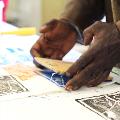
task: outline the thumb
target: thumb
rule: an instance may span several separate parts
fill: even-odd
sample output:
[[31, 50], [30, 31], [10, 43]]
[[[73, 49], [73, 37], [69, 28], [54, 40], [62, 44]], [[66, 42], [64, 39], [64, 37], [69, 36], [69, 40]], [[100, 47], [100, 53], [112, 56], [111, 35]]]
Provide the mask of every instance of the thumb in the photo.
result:
[[54, 27], [55, 29], [56, 24], [57, 26], [58, 20], [54, 19], [50, 21], [42, 26], [41, 25], [40, 32], [41, 33], [45, 33], [53, 29]]
[[98, 21], [95, 22], [95, 23], [88, 27], [83, 31], [84, 43], [85, 45], [89, 45], [92, 41], [94, 36], [95, 36], [99, 29], [101, 29], [102, 22]]
[[88, 45], [92, 42], [94, 34], [93, 27], [94, 26], [91, 26], [87, 28], [83, 31], [84, 43], [86, 45]]

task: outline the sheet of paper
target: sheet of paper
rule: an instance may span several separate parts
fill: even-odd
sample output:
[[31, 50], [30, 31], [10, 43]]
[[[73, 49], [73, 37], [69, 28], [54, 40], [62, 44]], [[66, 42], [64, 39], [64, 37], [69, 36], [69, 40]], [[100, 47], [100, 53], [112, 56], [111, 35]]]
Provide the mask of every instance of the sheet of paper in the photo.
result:
[[32, 62], [33, 60], [31, 55], [30, 54], [30, 50], [32, 46], [38, 38], [39, 37], [35, 35], [31, 36], [26, 36], [22, 37], [24, 36], [8, 35], [0, 35], [0, 51], [3, 51], [1, 52], [0, 53], [0, 66], [3, 65], [18, 63], [22, 63], [31, 61]]
[[[71, 49], [73, 50], [71, 50], [64, 56], [63, 61], [71, 62], [75, 62], [82, 54], [83, 53], [76, 51], [78, 50]], [[80, 47], [80, 46], [79, 45], [79, 47]]]
[[90, 111], [89, 111], [82, 106], [78, 105], [78, 103], [76, 103], [74, 99], [65, 98], [67, 99], [61, 98], [56, 98], [48, 99], [36, 97], [21, 99], [19, 99], [0, 103], [0, 114], [1, 112], [0, 119], [3, 120], [34, 120], [32, 119], [39, 120], [68, 120], [66, 119], [73, 120], [80, 120], [78, 119], [87, 120], [105, 120], [103, 119], [97, 115]]
[[7, 100], [15, 99], [21, 97], [21, 98], [26, 96], [29, 91], [29, 90], [20, 83], [14, 76], [10, 75], [0, 75], [0, 101]]
[[76, 101], [83, 105], [85, 107], [96, 113], [107, 120], [120, 120], [120, 91], [114, 93], [108, 94], [97, 96], [90, 97], [81, 99], [76, 99]]
[[39, 70], [34, 66], [32, 66], [20, 63], [16, 63], [18, 64], [11, 65], [7, 65], [2, 68], [5, 70], [10, 74], [15, 76], [21, 80], [24, 80], [22, 81], [27, 80], [28, 80], [32, 78], [37, 75], [36, 71]]

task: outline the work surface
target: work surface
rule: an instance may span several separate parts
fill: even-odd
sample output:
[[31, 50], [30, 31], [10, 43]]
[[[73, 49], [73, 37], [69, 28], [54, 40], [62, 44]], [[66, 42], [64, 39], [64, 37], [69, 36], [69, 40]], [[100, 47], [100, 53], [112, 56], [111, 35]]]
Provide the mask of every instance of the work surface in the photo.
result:
[[[77, 91], [69, 92], [65, 91], [64, 88], [59, 87], [45, 78], [40, 75], [34, 73], [37, 69], [32, 62], [32, 58], [29, 53], [29, 51], [34, 42], [38, 39], [38, 35], [28, 36], [4, 35], [0, 35], [0, 51], [1, 49], [0, 57], [1, 55], [0, 61], [1, 65], [0, 74], [0, 80], [4, 78], [6, 80], [10, 79], [10, 83], [8, 80], [6, 83], [8, 85], [7, 90], [0, 90], [0, 120], [66, 120], [103, 120], [109, 118], [113, 118], [116, 120], [120, 120], [119, 109], [120, 111], [120, 93], [119, 95], [120, 87], [118, 84], [112, 84], [115, 82], [110, 82], [104, 83], [96, 87], [89, 88], [83, 87]], [[77, 44], [76, 44], [71, 53], [63, 59], [67, 59], [72, 60], [74, 57], [69, 57], [76, 51], [83, 52], [85, 48]], [[2, 31], [16, 29], [15, 27], [5, 23], [0, 24]], [[114, 80], [120, 80], [119, 76], [114, 74]], [[75, 57], [77, 57], [78, 57], [77, 53]], [[1, 85], [0, 86], [2, 89]]]

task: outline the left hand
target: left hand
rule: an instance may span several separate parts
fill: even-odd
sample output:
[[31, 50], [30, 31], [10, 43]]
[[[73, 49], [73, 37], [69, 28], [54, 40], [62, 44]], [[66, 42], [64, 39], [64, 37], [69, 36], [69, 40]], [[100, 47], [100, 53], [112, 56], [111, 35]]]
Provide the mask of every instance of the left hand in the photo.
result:
[[87, 45], [91, 43], [91, 44], [88, 50], [75, 62], [65, 74], [71, 78], [67, 83], [65, 87], [68, 91], [72, 90], [76, 90], [85, 85], [88, 86], [96, 86], [100, 84], [102, 82], [106, 80], [109, 74], [113, 67], [114, 66], [119, 62], [120, 62], [120, 33], [115, 24], [99, 22], [100, 21], [96, 22], [85, 30], [83, 34], [84, 34], [84, 43]]
[[35, 57], [40, 56], [46, 58], [57, 59], [61, 59], [65, 56], [67, 52], [69, 52], [76, 42], [78, 37], [78, 34], [75, 28], [71, 25], [70, 21], [61, 19], [60, 20], [54, 19], [50, 21], [49, 22], [42, 26], [40, 31], [41, 33], [41, 35], [34, 45], [32, 47], [30, 51], [32, 56]]

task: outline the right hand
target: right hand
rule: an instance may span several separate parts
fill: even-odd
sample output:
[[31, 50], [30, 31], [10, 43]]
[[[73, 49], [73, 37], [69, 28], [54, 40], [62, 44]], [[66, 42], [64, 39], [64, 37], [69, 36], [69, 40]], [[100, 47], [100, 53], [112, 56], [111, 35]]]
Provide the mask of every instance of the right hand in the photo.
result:
[[112, 69], [117, 63], [120, 63], [120, 32], [118, 26], [114, 24], [97, 21], [98, 22], [96, 22], [87, 28], [83, 31], [84, 40], [84, 44], [86, 45], [90, 45], [89, 49], [82, 55], [80, 57], [67, 71], [66, 74], [70, 79], [67, 83], [65, 87], [67, 91], [76, 90], [80, 88], [80, 87], [85, 86], [93, 87], [98, 85], [106, 80]]
[[38, 57], [38, 56], [54, 59], [62, 59], [67, 52], [73, 47], [76, 42], [77, 38], [77, 34], [73, 27], [71, 26], [67, 20], [66, 21], [62, 20], [58, 20], [54, 19], [52, 20], [46, 24], [41, 27], [40, 32], [41, 33], [40, 37], [32, 47], [30, 53], [31, 51], [32, 56], [34, 57]]

